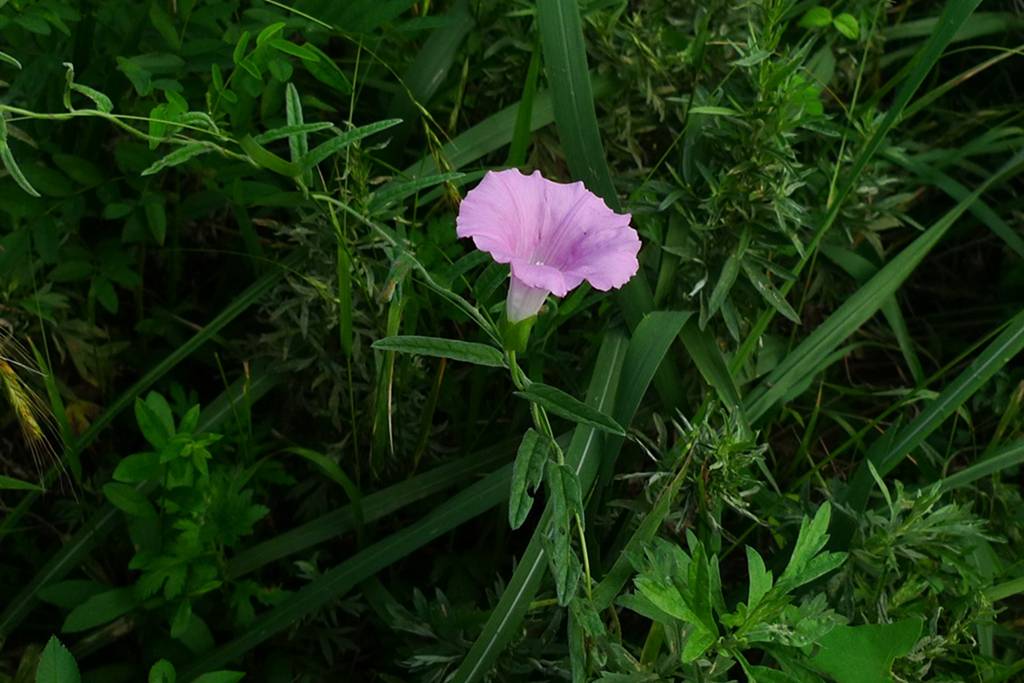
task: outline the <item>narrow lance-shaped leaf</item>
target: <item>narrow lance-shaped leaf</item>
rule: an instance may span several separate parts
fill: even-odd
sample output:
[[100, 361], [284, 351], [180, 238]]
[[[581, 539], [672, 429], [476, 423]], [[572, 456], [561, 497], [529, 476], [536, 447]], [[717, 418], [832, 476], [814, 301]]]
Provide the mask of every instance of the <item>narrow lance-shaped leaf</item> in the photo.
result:
[[581, 424], [592, 426], [607, 432], [621, 436], [625, 434], [625, 429], [612, 418], [555, 387], [535, 382], [515, 394], [540, 406], [553, 413]]
[[180, 165], [196, 157], [218, 149], [218, 147], [212, 143], [199, 141], [194, 141], [185, 144], [172, 151], [155, 162], [141, 172], [142, 176], [152, 175], [168, 168]]
[[446, 358], [491, 367], [505, 367], [504, 355], [496, 348], [483, 344], [442, 338], [411, 335], [401, 335], [378, 339], [371, 347], [377, 350]]
[[299, 163], [303, 171], [310, 170], [318, 164], [357, 141], [401, 123], [401, 119], [388, 119], [347, 131], [321, 144], [305, 155]]
[[3, 113], [0, 111], [0, 160], [11, 176], [19, 186], [27, 193], [34, 197], [40, 197], [40, 195], [31, 184], [25, 176], [15, 160], [7, 141], [8, 135], [6, 119]]
[[551, 449], [547, 438], [531, 428], [526, 431], [518, 450], [513, 468], [508, 513], [510, 528], [517, 529], [524, 523], [533, 504], [532, 494], [543, 480], [544, 467]]

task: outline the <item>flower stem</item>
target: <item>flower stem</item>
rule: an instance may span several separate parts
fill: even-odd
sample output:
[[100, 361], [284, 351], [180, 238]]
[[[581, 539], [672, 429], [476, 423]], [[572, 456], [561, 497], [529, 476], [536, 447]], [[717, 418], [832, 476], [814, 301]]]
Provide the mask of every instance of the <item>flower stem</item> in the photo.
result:
[[585, 589], [588, 600], [593, 601], [592, 588], [592, 581], [591, 572], [588, 549], [585, 537], [585, 532], [581, 515], [577, 514], [574, 516], [579, 537], [584, 568], [585, 576]]

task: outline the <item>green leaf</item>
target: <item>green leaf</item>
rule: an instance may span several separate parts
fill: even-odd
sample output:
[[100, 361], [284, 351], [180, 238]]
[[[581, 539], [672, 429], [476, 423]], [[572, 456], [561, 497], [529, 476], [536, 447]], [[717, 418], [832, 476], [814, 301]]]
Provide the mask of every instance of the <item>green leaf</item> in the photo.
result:
[[404, 200], [427, 188], [444, 183], [458, 181], [467, 175], [459, 172], [444, 173], [405, 180], [394, 180], [372, 194], [369, 206], [371, 211], [379, 211]]
[[35, 683], [79, 683], [81, 679], [78, 667], [74, 658], [68, 650], [55, 636], [51, 636], [39, 659], [36, 670]]
[[332, 88], [340, 94], [350, 94], [352, 90], [351, 83], [346, 75], [328, 55], [310, 42], [302, 47], [319, 58], [314, 62], [305, 61], [303, 65], [312, 76], [322, 83]]
[[[707, 319], [711, 318], [717, 313], [721, 306], [727, 298], [737, 278], [740, 268], [740, 261], [736, 254], [730, 254], [724, 264], [716, 284], [708, 300], [708, 308], [705, 315]], [[701, 328], [704, 328], [705, 321], [702, 316], [701, 324]]]
[[779, 312], [796, 324], [800, 324], [800, 319], [798, 314], [772, 284], [758, 266], [744, 259], [741, 263], [743, 269], [748, 279], [767, 302]]
[[700, 657], [714, 644], [718, 637], [716, 634], [706, 630], [698, 624], [693, 624], [692, 629], [686, 640], [681, 656], [682, 662], [687, 663], [693, 662]]
[[114, 109], [112, 101], [108, 96], [101, 92], [88, 86], [76, 83], [70, 83], [69, 88], [74, 91], [79, 93], [90, 99], [95, 105], [98, 110], [104, 113], [111, 113]]
[[244, 678], [245, 673], [241, 672], [226, 670], [221, 670], [204, 674], [194, 679], [192, 683], [236, 683]]
[[296, 57], [309, 62], [317, 62], [320, 58], [318, 54], [304, 45], [300, 45], [283, 39], [274, 39], [269, 41], [269, 45], [276, 50], [285, 54]]
[[513, 135], [509, 149], [506, 165], [510, 167], [520, 167], [526, 162], [527, 150], [531, 135], [531, 122], [541, 62], [541, 52], [539, 43], [535, 43], [532, 52], [531, 57], [523, 87], [523, 91], [517, 109]]
[[188, 599], [184, 599], [179, 602], [172, 620], [170, 633], [173, 638], [180, 638], [186, 631], [191, 624], [193, 614], [192, 611], [191, 603]]
[[37, 198], [41, 196], [29, 182], [14, 158], [10, 148], [7, 142], [7, 135], [6, 120], [3, 113], [0, 111], [0, 160], [5, 168], [21, 189], [30, 195]]
[[115, 480], [126, 483], [137, 483], [158, 478], [160, 474], [160, 468], [159, 455], [154, 452], [143, 452], [127, 456], [119, 462], [113, 474]]
[[263, 168], [287, 177], [297, 178], [306, 169], [299, 164], [286, 161], [263, 147], [250, 135], [246, 135], [239, 140], [239, 145], [256, 166]]
[[577, 0], [549, 0], [537, 3], [536, 12], [540, 33], [547, 79], [551, 86], [554, 111], [565, 156], [573, 176], [583, 181], [589, 189], [606, 200], [613, 210], [618, 210], [620, 205], [611, 175], [606, 162], [593, 102], [593, 95], [580, 14]]
[[150, 195], [148, 199], [144, 201], [143, 207], [147, 220], [151, 235], [158, 245], [163, 246], [166, 237], [167, 223], [167, 218], [162, 197], [155, 195]]
[[687, 112], [690, 115], [729, 116], [736, 117], [744, 116], [742, 112], [727, 107], [706, 105], [708, 106], [695, 106], [688, 109]]
[[63, 582], [53, 583], [39, 591], [39, 599], [45, 602], [69, 610], [73, 609], [89, 598], [107, 590], [109, 586], [90, 580], [69, 580]]
[[157, 514], [155, 509], [148, 499], [134, 487], [126, 484], [110, 482], [102, 487], [103, 495], [116, 507], [130, 516], [144, 518], [156, 518]]
[[856, 18], [852, 15], [848, 13], [842, 13], [836, 16], [832, 23], [838, 32], [844, 36], [852, 40], [856, 40], [860, 34], [860, 27]]
[[232, 57], [234, 64], [239, 65], [244, 58], [250, 38], [250, 34], [247, 30], [242, 32], [233, 50]]
[[[304, 125], [302, 105], [298, 92], [293, 83], [289, 82], [286, 87], [285, 93], [286, 115], [287, 126], [294, 129]], [[308, 135], [305, 131], [297, 130], [288, 135], [290, 159], [293, 163], [299, 163], [308, 152]], [[311, 171], [305, 171], [302, 178], [307, 185], [311, 185], [313, 180]]]
[[284, 22], [275, 22], [263, 28], [257, 36], [256, 41], [257, 46], [260, 46], [279, 35], [287, 24]]
[[764, 562], [759, 553], [747, 545], [746, 551], [749, 582], [747, 606], [749, 610], [755, 609], [765, 595], [771, 590], [773, 583], [772, 573], [766, 569]]
[[887, 624], [870, 624], [858, 626], [837, 626], [819, 641], [820, 650], [810, 660], [811, 664], [834, 678], [837, 683], [874, 683], [891, 680], [891, 667], [896, 658], [908, 654], [917, 642], [922, 630], [923, 623], [920, 618], [914, 617]]
[[136, 398], [135, 403], [135, 416], [140, 429], [148, 442], [157, 449], [163, 448], [175, 434], [175, 426], [173, 414], [169, 405], [162, 395], [155, 392], [150, 392], [146, 399]]
[[509, 524], [512, 529], [517, 529], [524, 523], [533, 504], [533, 497], [530, 491], [535, 491], [542, 481], [551, 448], [548, 438], [530, 428], [524, 435], [517, 452], [513, 467], [508, 512]]
[[23, 68], [21, 64], [17, 59], [10, 55], [4, 52], [0, 51], [0, 61], [5, 62], [14, 66], [19, 69]]
[[66, 633], [72, 633], [84, 631], [110, 622], [134, 610], [138, 604], [133, 588], [118, 588], [92, 596], [70, 612], [66, 618], [61, 630]]
[[789, 561], [777, 583], [778, 591], [787, 592], [812, 581], [837, 568], [845, 561], [846, 553], [827, 553], [819, 554], [829, 540], [828, 528], [831, 517], [831, 504], [826, 501], [818, 509], [813, 519], [803, 518], [796, 542]]
[[148, 683], [176, 683], [176, 672], [174, 666], [167, 659], [160, 659], [151, 668], [148, 675]]
[[311, 170], [317, 165], [355, 142], [401, 123], [401, 119], [388, 119], [364, 126], [351, 129], [342, 133], [311, 150], [300, 162], [301, 170]]
[[181, 47], [180, 39], [174, 27], [172, 18], [166, 11], [162, 5], [162, 0], [153, 0], [150, 5], [149, 12], [150, 22], [168, 45], [175, 51], [179, 50]]
[[557, 388], [537, 382], [533, 382], [522, 391], [515, 392], [517, 396], [524, 398], [558, 415], [581, 424], [591, 426], [616, 435], [625, 435], [625, 429], [617, 423], [614, 419]]
[[0, 475], [0, 490], [25, 490], [41, 492], [45, 490], [39, 485], [24, 481], [5, 475]]
[[408, 335], [387, 337], [373, 342], [372, 348], [382, 351], [446, 358], [489, 367], [504, 367], [505, 363], [503, 353], [490, 345], [440, 338]]
[[191, 141], [177, 148], [155, 162], [141, 172], [142, 176], [152, 175], [164, 169], [180, 165], [196, 157], [218, 149], [217, 146], [207, 142], [197, 141]]
[[942, 479], [939, 483], [943, 492], [968, 485], [980, 479], [997, 473], [1003, 470], [1016, 467], [1024, 463], [1024, 440], [1018, 440], [1003, 447], [982, 460], [966, 467], [959, 471]]
[[307, 134], [323, 131], [334, 127], [334, 124], [329, 122], [317, 122], [315, 123], [306, 123], [294, 125], [288, 125], [272, 129], [258, 135], [253, 138], [258, 143], [263, 144], [295, 135]]
[[833, 21], [832, 13], [827, 7], [816, 6], [809, 9], [801, 18], [799, 22], [800, 26], [806, 28], [818, 28], [827, 26]]
[[[468, 683], [482, 680], [489, 672], [500, 653], [521, 630], [521, 624], [544, 575], [546, 562], [543, 538], [551, 519], [551, 506], [548, 505], [532, 537], [503, 593], [484, 626], [482, 633], [475, 641], [452, 678], [451, 683]], [[607, 413], [612, 409], [619, 374], [626, 351], [626, 342], [618, 333], [607, 333], [603, 340], [587, 394], [588, 403]], [[575, 467], [581, 483], [581, 490], [588, 490], [596, 477], [602, 452], [597, 432], [592, 428], [580, 427], [574, 431], [572, 440], [566, 452], [566, 462]], [[653, 374], [648, 375], [640, 374], [628, 377], [628, 383], [643, 386], [637, 390], [642, 396]]]

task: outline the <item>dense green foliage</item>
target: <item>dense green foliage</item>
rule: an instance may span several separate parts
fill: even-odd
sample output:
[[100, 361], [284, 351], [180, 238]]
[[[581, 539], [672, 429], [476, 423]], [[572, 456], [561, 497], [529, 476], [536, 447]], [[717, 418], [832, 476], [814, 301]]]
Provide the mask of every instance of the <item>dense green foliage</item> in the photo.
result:
[[[0, 682], [135, 681], [736, 681], [1013, 681], [1023, 677], [1024, 509], [1019, 481], [1024, 454], [1024, 202], [1019, 175], [1024, 169], [1024, 15], [1015, 1], [612, 0], [0, 0]], [[617, 293], [580, 287], [563, 299], [549, 297], [520, 353], [502, 348], [507, 269], [454, 234], [459, 200], [488, 170], [513, 166], [584, 183], [616, 210], [629, 211], [644, 243], [639, 274]]]

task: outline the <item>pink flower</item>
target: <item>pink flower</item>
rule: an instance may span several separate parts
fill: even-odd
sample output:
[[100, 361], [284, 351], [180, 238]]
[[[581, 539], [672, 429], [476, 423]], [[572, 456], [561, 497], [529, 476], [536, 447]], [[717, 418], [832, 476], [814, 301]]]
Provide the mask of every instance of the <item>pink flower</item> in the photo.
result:
[[488, 172], [478, 186], [469, 192], [461, 204], [457, 220], [457, 233], [460, 238], [471, 237], [477, 248], [490, 254], [498, 263], [510, 263], [511, 277], [506, 313], [509, 321], [515, 323], [536, 315], [548, 294], [562, 297], [586, 280], [596, 289], [604, 291], [622, 286], [638, 271], [637, 256], [641, 243], [635, 230], [630, 227], [630, 214], [616, 214], [597, 196], [587, 190], [582, 182], [564, 184], [546, 180], [538, 170], [527, 176], [514, 169]]

